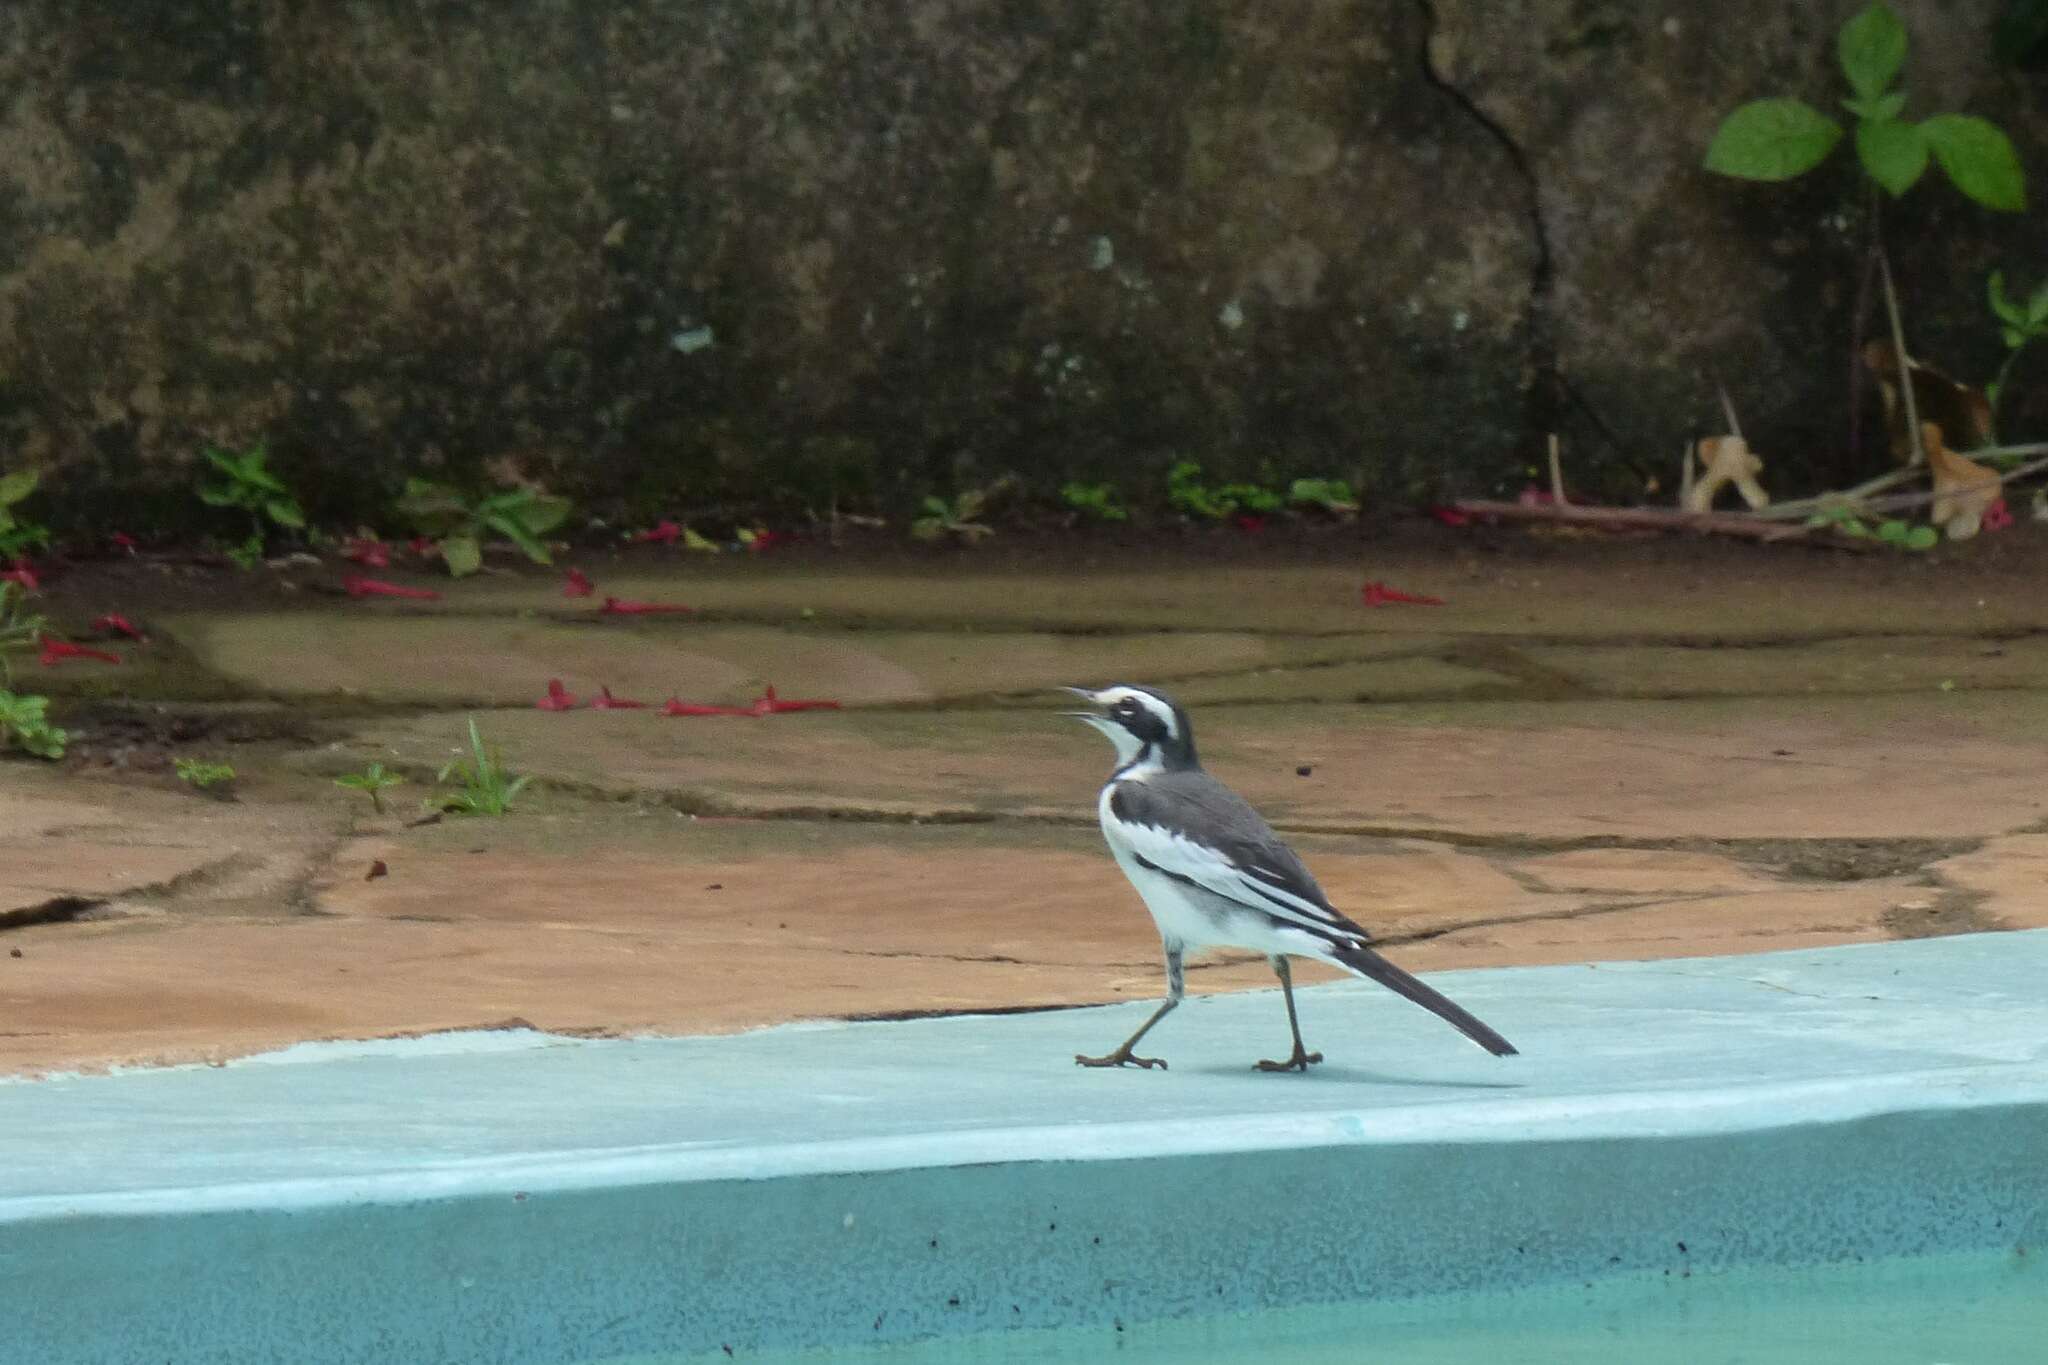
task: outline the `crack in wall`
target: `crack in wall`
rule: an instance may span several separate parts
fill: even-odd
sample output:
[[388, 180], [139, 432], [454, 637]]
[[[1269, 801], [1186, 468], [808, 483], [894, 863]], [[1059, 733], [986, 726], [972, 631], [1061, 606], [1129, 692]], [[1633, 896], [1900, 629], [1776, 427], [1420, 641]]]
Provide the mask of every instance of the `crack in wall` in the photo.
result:
[[1536, 257], [1531, 273], [1528, 304], [1530, 384], [1525, 403], [1523, 439], [1528, 453], [1534, 454], [1548, 434], [1557, 431], [1568, 391], [1559, 367], [1555, 307], [1555, 261], [1542, 202], [1540, 183], [1528, 155], [1512, 134], [1438, 66], [1433, 48], [1441, 30], [1435, 0], [1415, 0], [1424, 22], [1418, 59], [1423, 79], [1450, 100], [1500, 147], [1527, 190], [1527, 216]]

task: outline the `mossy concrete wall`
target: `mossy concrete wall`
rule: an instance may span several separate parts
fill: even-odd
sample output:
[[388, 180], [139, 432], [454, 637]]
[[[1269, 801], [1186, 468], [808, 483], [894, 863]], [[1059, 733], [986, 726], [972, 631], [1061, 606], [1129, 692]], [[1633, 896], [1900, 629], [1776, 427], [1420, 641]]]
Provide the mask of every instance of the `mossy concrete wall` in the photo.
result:
[[[13, 0], [0, 30], [0, 461], [56, 469], [53, 488], [75, 512], [118, 500], [130, 521], [186, 518], [195, 448], [264, 437], [323, 517], [376, 519], [404, 472], [526, 472], [628, 516], [664, 507], [878, 505], [1016, 470], [1041, 489], [1079, 475], [1156, 489], [1176, 456], [1223, 471], [1360, 475], [1384, 499], [1510, 482], [1550, 428], [1622, 486], [1661, 465], [1711, 408], [1711, 371], [1729, 381], [1759, 447], [1789, 464], [1841, 459], [1858, 199], [1846, 163], [1795, 188], [1738, 187], [1698, 169], [1715, 118], [1744, 97], [1789, 90], [1832, 104], [1832, 26], [1848, 5], [1596, 3], [1591, 0], [836, 0], [301, 2], [140, 0], [114, 7]], [[1932, 182], [1886, 214], [1920, 349], [1981, 378], [2001, 356], [1980, 304], [1985, 269], [2041, 272], [2039, 221], [2001, 221]], [[2043, 84], [1990, 64], [1991, 0], [1906, 0], [1916, 97], [1997, 116], [2015, 133], [2042, 193]]]

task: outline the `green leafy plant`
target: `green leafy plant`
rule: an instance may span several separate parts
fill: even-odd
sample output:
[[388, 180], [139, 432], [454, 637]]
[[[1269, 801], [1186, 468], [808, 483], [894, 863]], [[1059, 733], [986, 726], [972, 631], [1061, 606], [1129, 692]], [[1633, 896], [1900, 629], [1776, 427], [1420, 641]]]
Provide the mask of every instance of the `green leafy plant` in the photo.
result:
[[454, 781], [460, 785], [460, 791], [438, 794], [426, 800], [427, 808], [455, 814], [501, 816], [509, 813], [515, 799], [531, 779], [527, 776], [515, 776], [505, 767], [496, 746], [487, 746], [481, 737], [475, 717], [468, 720], [469, 754], [452, 760], [440, 770], [437, 780], [443, 783]]
[[1123, 522], [1128, 519], [1128, 512], [1122, 505], [1114, 488], [1108, 483], [1091, 484], [1069, 482], [1062, 487], [1061, 496], [1068, 508], [1079, 513], [1087, 520], [1104, 523]]
[[939, 496], [926, 496], [920, 506], [920, 514], [911, 522], [911, 535], [917, 539], [931, 542], [949, 536], [969, 543], [994, 534], [993, 528], [978, 520], [986, 508], [989, 494], [984, 490], [967, 490], [949, 502]]
[[439, 550], [452, 575], [461, 578], [480, 569], [483, 543], [494, 534], [512, 542], [534, 563], [552, 564], [551, 553], [541, 537], [563, 524], [573, 507], [569, 499], [526, 488], [507, 489], [472, 501], [453, 488], [416, 478], [410, 479], [396, 507], [421, 532], [436, 539]]
[[388, 772], [380, 762], [373, 762], [361, 772], [346, 775], [334, 779], [334, 785], [345, 789], [363, 792], [370, 798], [375, 812], [379, 814], [385, 813], [381, 793], [385, 790], [404, 783], [405, 779], [399, 775]]
[[1313, 506], [1334, 516], [1349, 516], [1357, 513], [1359, 505], [1348, 482], [1343, 480], [1304, 478], [1294, 480], [1289, 489], [1288, 503], [1298, 506]]
[[1202, 482], [1199, 462], [1185, 460], [1176, 463], [1168, 473], [1168, 502], [1176, 511], [1199, 520], [1218, 521], [1242, 512], [1264, 514], [1277, 511], [1284, 505], [1280, 493], [1255, 484], [1235, 483], [1212, 487]]
[[1856, 514], [1854, 507], [1845, 501], [1826, 505], [1808, 518], [1806, 524], [1812, 527], [1830, 527], [1839, 534], [1856, 538], [1872, 538], [1905, 550], [1925, 551], [1933, 548], [1940, 541], [1940, 532], [1932, 525], [1915, 525], [1899, 519], [1888, 519], [1879, 523], [1875, 528]]
[[39, 473], [24, 470], [0, 475], [0, 560], [12, 559], [31, 549], [48, 545], [50, 538], [47, 528], [22, 516], [15, 508], [34, 492], [39, 482]]
[[13, 652], [34, 647], [46, 624], [43, 617], [26, 606], [25, 595], [19, 585], [11, 581], [0, 581], [0, 682], [11, 682], [11, 667], [8, 656]]
[[267, 448], [260, 442], [239, 454], [210, 447], [203, 452], [206, 460], [221, 477], [200, 482], [197, 496], [210, 506], [240, 510], [250, 516], [251, 532], [247, 539], [227, 553], [242, 568], [252, 568], [263, 555], [272, 525], [292, 530], [304, 530], [305, 516], [297, 498], [268, 468]]
[[237, 773], [231, 765], [184, 757], [174, 759], [174, 770], [179, 779], [199, 791], [213, 793], [218, 789], [224, 793], [228, 785], [234, 782]]
[[[1916, 123], [1902, 118], [1907, 93], [1892, 88], [1908, 55], [1908, 34], [1890, 7], [1877, 2], [1844, 23], [1837, 38], [1838, 63], [1853, 93], [1840, 102], [1856, 118], [1854, 145], [1864, 173], [1896, 198], [1918, 182], [1932, 156], [1958, 190], [1985, 207], [2017, 213], [2025, 208], [2024, 173], [2007, 134], [1986, 119], [1962, 114], [1935, 114]], [[1708, 148], [1705, 167], [1720, 174], [1760, 181], [1785, 181], [1804, 174], [1825, 160], [1843, 136], [1843, 128], [1827, 114], [1796, 98], [1765, 98], [1742, 105], [1725, 117]]]
[[2007, 354], [1994, 379], [1984, 390], [1995, 414], [2008, 375], [2023, 349], [2033, 341], [2048, 336], [2048, 278], [2044, 280], [2023, 303], [2007, 296], [2003, 271], [1994, 270], [1988, 275], [1987, 286], [1989, 307], [1999, 322], [2002, 339], [2007, 348]]
[[49, 698], [36, 695], [19, 695], [0, 688], [0, 748], [11, 746], [37, 757], [54, 760], [62, 758], [69, 737], [66, 731], [49, 723], [46, 713]]

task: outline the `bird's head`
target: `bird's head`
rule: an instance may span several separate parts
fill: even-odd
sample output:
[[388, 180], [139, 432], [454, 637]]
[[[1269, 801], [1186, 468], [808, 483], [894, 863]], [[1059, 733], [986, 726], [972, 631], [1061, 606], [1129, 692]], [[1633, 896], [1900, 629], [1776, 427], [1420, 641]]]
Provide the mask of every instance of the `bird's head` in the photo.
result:
[[1101, 710], [1066, 713], [1102, 731], [1116, 747], [1119, 773], [1134, 767], [1153, 767], [1174, 770], [1198, 767], [1192, 726], [1186, 712], [1166, 694], [1139, 685], [1117, 684], [1098, 689], [1071, 687], [1061, 689], [1086, 700]]

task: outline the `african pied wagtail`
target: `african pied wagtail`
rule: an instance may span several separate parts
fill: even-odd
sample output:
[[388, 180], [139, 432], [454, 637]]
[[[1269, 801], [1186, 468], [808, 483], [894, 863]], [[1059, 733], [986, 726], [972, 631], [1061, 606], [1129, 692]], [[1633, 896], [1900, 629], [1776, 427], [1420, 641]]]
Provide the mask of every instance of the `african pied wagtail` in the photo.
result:
[[1314, 957], [1381, 984], [1437, 1015], [1494, 1055], [1514, 1055], [1517, 1050], [1486, 1024], [1368, 948], [1369, 934], [1334, 908], [1300, 860], [1245, 801], [1200, 768], [1188, 714], [1168, 697], [1148, 687], [1116, 685], [1101, 689], [1064, 688], [1106, 710], [1068, 713], [1102, 731], [1116, 746], [1118, 765], [1099, 795], [1100, 826], [1116, 860], [1152, 914], [1164, 943], [1168, 994], [1156, 1012], [1114, 1052], [1102, 1057], [1076, 1056], [1081, 1066], [1167, 1066], [1162, 1059], [1135, 1056], [1131, 1049], [1184, 998], [1184, 954], [1208, 947], [1241, 947], [1267, 954], [1283, 988], [1294, 1048], [1289, 1060], [1257, 1062], [1261, 1071], [1305, 1070], [1323, 1057], [1303, 1047], [1291, 987], [1290, 956]]

